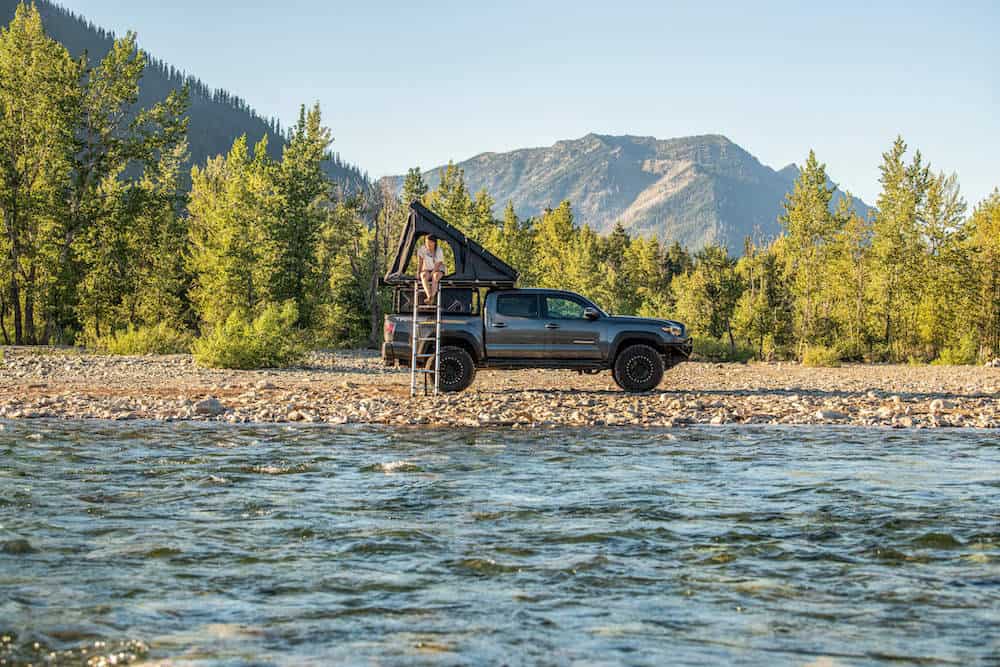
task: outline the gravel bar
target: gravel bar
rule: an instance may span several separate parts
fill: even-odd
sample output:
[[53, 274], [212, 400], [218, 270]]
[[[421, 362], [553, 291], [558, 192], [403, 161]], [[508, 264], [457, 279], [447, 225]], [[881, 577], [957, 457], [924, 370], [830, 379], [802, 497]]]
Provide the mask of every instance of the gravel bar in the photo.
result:
[[54, 418], [126, 420], [130, 419], [269, 423], [296, 422], [518, 428], [618, 425], [661, 427], [701, 424], [832, 424], [904, 428], [958, 427], [999, 428], [1000, 420], [1000, 368], [886, 365], [847, 365], [836, 368], [808, 368], [792, 363], [719, 364], [687, 362], [669, 371], [658, 390], [642, 394], [627, 394], [617, 389], [608, 373], [585, 375], [565, 370], [481, 371], [470, 389], [460, 394], [410, 398], [408, 369], [386, 369], [373, 351], [347, 351], [312, 353], [303, 367], [282, 370], [235, 371], [199, 369], [188, 355], [120, 357], [87, 354], [74, 349], [5, 347], [0, 365], [0, 419]]

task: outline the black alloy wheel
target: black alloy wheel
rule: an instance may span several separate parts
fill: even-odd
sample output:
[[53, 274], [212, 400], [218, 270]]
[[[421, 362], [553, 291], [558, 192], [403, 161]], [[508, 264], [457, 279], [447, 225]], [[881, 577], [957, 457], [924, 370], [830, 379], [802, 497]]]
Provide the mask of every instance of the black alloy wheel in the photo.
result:
[[665, 371], [663, 359], [659, 352], [649, 345], [641, 344], [633, 344], [621, 351], [615, 361], [613, 372], [613, 377], [618, 385], [627, 392], [640, 392], [649, 391], [658, 386], [662, 379]]

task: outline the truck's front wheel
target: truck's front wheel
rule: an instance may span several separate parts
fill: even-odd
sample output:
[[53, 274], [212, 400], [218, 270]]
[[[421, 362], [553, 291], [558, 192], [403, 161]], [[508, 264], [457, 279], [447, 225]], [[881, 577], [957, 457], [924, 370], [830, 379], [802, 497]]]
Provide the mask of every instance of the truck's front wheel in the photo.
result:
[[440, 357], [439, 380], [439, 389], [444, 392], [460, 392], [469, 387], [474, 380], [476, 371], [473, 359], [467, 350], [460, 347], [446, 346], [441, 349]]
[[665, 370], [662, 357], [655, 349], [650, 346], [642, 344], [633, 344], [622, 350], [616, 358], [613, 370], [613, 377], [616, 383], [623, 389], [630, 392], [642, 392], [651, 390], [660, 384]]

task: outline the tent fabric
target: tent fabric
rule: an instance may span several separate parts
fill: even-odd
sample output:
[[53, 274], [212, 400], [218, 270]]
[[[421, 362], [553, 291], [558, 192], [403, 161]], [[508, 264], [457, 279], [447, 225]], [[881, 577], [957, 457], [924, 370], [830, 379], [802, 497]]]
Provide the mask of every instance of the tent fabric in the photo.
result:
[[518, 277], [518, 272], [416, 200], [410, 206], [410, 214], [402, 233], [394, 261], [383, 281], [390, 285], [399, 285], [411, 282], [416, 278], [404, 275], [419, 241], [424, 236], [431, 235], [448, 244], [455, 260], [455, 271], [444, 277], [443, 282], [450, 285], [513, 287]]

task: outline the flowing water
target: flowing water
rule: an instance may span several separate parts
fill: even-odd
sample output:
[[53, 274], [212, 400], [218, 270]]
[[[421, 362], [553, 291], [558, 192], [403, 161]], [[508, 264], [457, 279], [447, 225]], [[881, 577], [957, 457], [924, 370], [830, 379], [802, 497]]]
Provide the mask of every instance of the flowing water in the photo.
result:
[[1000, 437], [969, 431], [916, 432], [818, 428], [722, 428], [663, 431], [611, 429], [530, 431], [482, 431], [34, 422], [2, 424], [0, 445], [0, 663], [309, 664], [762, 664], [766, 665], [997, 664], [1000, 659]]

